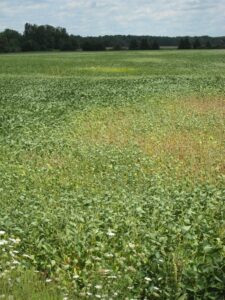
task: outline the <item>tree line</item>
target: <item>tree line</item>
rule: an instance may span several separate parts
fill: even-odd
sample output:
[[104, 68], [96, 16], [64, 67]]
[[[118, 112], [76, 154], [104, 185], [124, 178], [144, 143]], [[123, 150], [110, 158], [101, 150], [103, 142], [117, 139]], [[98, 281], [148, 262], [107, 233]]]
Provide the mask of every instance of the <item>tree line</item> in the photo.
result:
[[206, 36], [198, 37], [165, 37], [121, 35], [108, 35], [96, 37], [84, 37], [77, 35], [68, 34], [65, 28], [59, 27], [55, 27], [48, 25], [42, 25], [40, 26], [33, 24], [26, 23], [25, 25], [23, 34], [11, 29], [6, 29], [2, 32], [0, 32], [0, 53], [35, 51], [51, 51], [55, 50], [66, 51], [74, 51], [78, 50], [89, 51], [120, 50], [159, 50], [161, 46], [168, 47], [176, 47], [179, 49], [200, 49], [225, 48], [225, 37], [217, 37], [215, 38]]

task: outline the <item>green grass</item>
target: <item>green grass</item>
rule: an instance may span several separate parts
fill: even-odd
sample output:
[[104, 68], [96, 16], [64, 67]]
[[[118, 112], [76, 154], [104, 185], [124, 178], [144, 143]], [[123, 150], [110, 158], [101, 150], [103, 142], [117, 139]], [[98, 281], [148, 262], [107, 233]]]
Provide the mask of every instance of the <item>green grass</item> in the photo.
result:
[[0, 283], [1, 299], [5, 299], [9, 300], [11, 299], [22, 300], [26, 299], [33, 300], [38, 300], [42, 299], [47, 300], [58, 300], [63, 298], [57, 291], [57, 287], [50, 282], [46, 283], [38, 276], [36, 271], [32, 270], [27, 271], [23, 270], [19, 272], [15, 272], [11, 271], [7, 278], [6, 276], [2, 277]]
[[225, 289], [225, 120], [225, 50], [184, 51], [158, 51], [87, 53], [57, 53], [0, 55], [0, 269], [0, 297], [5, 294], [5, 299], [67, 299], [224, 299]]

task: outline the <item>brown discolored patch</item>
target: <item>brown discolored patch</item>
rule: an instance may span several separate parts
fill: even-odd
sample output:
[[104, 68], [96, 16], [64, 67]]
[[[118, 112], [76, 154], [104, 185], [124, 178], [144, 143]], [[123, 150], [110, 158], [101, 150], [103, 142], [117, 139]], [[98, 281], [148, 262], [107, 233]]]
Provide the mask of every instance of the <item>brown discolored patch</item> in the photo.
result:
[[222, 174], [224, 174], [225, 176], [225, 163], [222, 162], [222, 163], [218, 165], [218, 169], [217, 167], [219, 173]]
[[151, 156], [158, 157], [156, 156], [160, 156], [161, 151], [160, 147], [160, 143], [159, 139], [154, 136], [149, 134], [150, 135], [142, 135], [136, 136], [136, 143], [140, 148], [142, 151]]
[[[212, 111], [218, 113], [224, 112], [224, 100], [218, 99], [216, 100], [191, 98], [170, 103], [164, 103], [159, 114], [152, 120], [144, 110], [136, 110], [135, 107], [109, 108], [99, 108], [77, 115], [70, 123], [70, 125], [62, 130], [61, 134], [70, 147], [79, 145], [98, 146], [111, 145], [122, 148], [137, 147], [144, 153], [152, 158], [155, 162], [155, 171], [161, 169], [172, 167], [171, 171], [180, 174], [198, 175], [205, 172], [212, 175], [216, 172], [220, 174], [225, 174], [225, 167], [223, 161], [225, 156], [224, 139], [222, 128], [218, 128], [215, 133], [216, 128], [202, 129], [201, 127], [192, 129], [187, 127], [181, 123], [180, 127], [175, 126], [180, 117], [185, 115], [188, 119], [196, 112], [203, 114], [209, 113]], [[62, 157], [58, 154], [46, 155], [42, 157], [35, 155], [29, 157], [38, 168], [56, 169], [67, 168], [75, 158]], [[153, 123], [152, 127], [148, 127], [149, 123]], [[166, 123], [162, 122], [166, 117]]]
[[137, 111], [130, 108], [113, 109], [109, 108], [99, 110], [96, 117], [96, 112], [92, 114], [88, 113], [82, 120], [81, 133], [79, 139], [95, 145], [104, 145], [108, 144], [122, 147], [137, 146], [142, 151], [160, 163], [162, 167], [166, 167], [172, 160], [179, 168], [188, 170], [191, 172], [198, 173], [204, 171], [210, 172], [215, 169], [219, 172], [223, 172], [222, 164], [224, 152], [224, 148], [222, 144], [223, 139], [223, 135], [219, 129], [217, 133], [213, 132], [206, 132], [200, 128], [192, 130], [186, 130], [185, 126], [177, 129], [174, 125], [180, 116], [191, 115], [196, 112], [203, 114], [213, 112], [219, 113], [224, 112], [224, 100], [218, 99], [216, 100], [191, 98], [186, 100], [181, 100], [163, 107], [162, 111], [165, 111], [169, 126], [163, 131], [157, 129], [141, 131], [149, 121], [148, 117], [141, 111]]
[[122, 109], [117, 111], [109, 108], [93, 113], [90, 113], [82, 117], [82, 123], [80, 123], [80, 131], [74, 132], [74, 138], [84, 141], [98, 145], [110, 144], [124, 147], [128, 144], [131, 138], [132, 134], [132, 113], [123, 111]]
[[166, 153], [171, 155], [175, 155], [178, 159], [183, 160], [187, 158], [193, 156], [197, 158], [201, 154], [204, 149], [204, 148], [203, 144], [201, 140], [199, 141], [195, 140], [191, 134], [183, 133], [179, 132], [175, 132], [171, 134], [164, 137], [160, 144], [160, 147], [162, 151]]
[[143, 152], [152, 157], [157, 163], [159, 168], [168, 168], [172, 163], [173, 167], [173, 172], [177, 172], [177, 176], [185, 175], [187, 174], [193, 176], [199, 176], [204, 173], [210, 175], [217, 173], [220, 174], [224, 174], [225, 168], [223, 162], [225, 155], [225, 149], [222, 141], [212, 137], [210, 137], [206, 134], [200, 131], [192, 132], [182, 132], [176, 131], [171, 133], [167, 133], [162, 136], [146, 135], [139, 136], [135, 138], [137, 144]]
[[221, 114], [225, 114], [225, 99], [223, 98], [213, 98], [207, 97], [203, 98], [192, 97], [184, 99], [183, 100], [172, 104], [174, 108], [181, 109], [186, 113], [206, 114], [211, 113]]

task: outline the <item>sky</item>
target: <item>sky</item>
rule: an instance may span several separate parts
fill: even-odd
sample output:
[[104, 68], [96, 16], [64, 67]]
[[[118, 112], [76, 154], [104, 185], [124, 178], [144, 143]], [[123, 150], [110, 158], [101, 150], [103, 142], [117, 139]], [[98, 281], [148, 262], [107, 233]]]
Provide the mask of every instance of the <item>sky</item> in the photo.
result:
[[203, 35], [218, 36], [225, 35], [225, 0], [0, 0], [0, 31], [9, 28], [23, 32], [24, 25], [26, 22], [39, 25], [48, 24], [55, 26], [65, 27], [70, 34], [80, 35], [85, 36], [89, 35], [94, 36], [110, 34], [156, 35], [159, 36]]

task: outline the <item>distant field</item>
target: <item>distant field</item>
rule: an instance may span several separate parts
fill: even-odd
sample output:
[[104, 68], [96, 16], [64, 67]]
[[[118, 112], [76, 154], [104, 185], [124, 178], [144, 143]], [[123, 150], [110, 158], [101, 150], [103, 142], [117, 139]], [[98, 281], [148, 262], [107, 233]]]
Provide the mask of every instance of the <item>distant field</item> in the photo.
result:
[[225, 50], [190, 50], [186, 51], [164, 50], [160, 51], [133, 51], [94, 53], [51, 53], [0, 55], [0, 299], [7, 299], [153, 299], [178, 300], [207, 299], [224, 299], [225, 291]]

